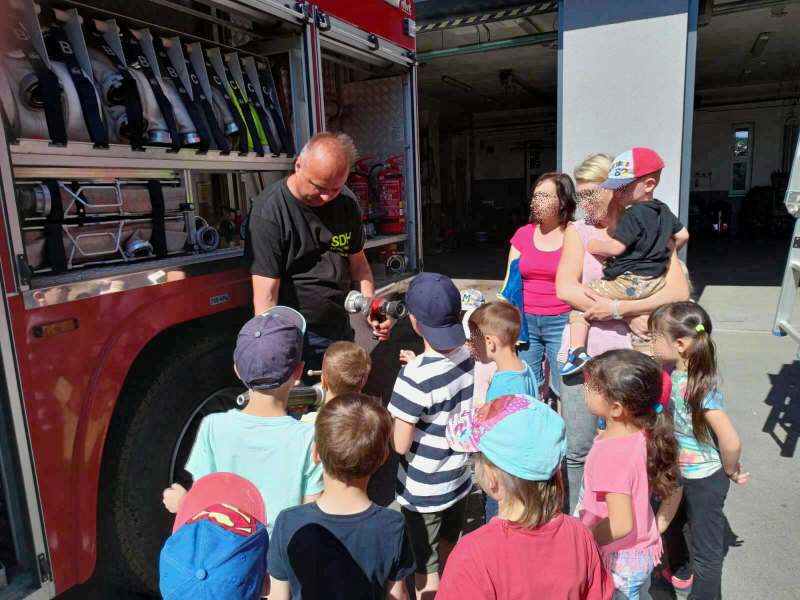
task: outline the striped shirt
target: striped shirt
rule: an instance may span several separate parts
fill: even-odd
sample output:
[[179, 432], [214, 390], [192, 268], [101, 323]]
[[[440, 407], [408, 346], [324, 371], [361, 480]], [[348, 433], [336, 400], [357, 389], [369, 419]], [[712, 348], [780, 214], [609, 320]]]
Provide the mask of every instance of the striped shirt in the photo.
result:
[[445, 429], [450, 417], [472, 408], [474, 373], [474, 362], [465, 346], [445, 355], [433, 351], [421, 354], [403, 368], [398, 376], [388, 408], [392, 415], [415, 426], [413, 442], [407, 455], [400, 460], [396, 493], [398, 503], [409, 510], [422, 513], [439, 512], [451, 506], [470, 492], [472, 486], [468, 455], [450, 450], [445, 437]]

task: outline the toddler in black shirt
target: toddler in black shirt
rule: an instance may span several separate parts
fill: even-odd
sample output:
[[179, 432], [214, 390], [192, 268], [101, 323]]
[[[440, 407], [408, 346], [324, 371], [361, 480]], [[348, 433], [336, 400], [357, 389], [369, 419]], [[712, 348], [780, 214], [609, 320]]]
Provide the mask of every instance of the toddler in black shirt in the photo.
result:
[[[613, 300], [614, 318], [620, 318], [617, 308], [617, 301], [647, 298], [662, 289], [667, 281], [665, 276], [672, 252], [671, 241], [679, 251], [687, 242], [690, 234], [667, 205], [652, 197], [665, 163], [655, 151], [645, 148], [634, 148], [618, 156], [611, 165], [608, 179], [599, 187], [613, 190], [623, 206], [629, 206], [622, 215], [611, 239], [607, 241], [593, 240], [588, 243], [586, 249], [590, 254], [607, 256], [603, 280], [589, 282], [588, 287], [600, 296]], [[561, 374], [568, 375], [580, 371], [591, 358], [585, 349], [590, 325], [581, 312], [573, 310], [570, 314], [570, 348], [567, 360], [560, 370]], [[643, 350], [642, 346], [634, 344], [635, 349]]]

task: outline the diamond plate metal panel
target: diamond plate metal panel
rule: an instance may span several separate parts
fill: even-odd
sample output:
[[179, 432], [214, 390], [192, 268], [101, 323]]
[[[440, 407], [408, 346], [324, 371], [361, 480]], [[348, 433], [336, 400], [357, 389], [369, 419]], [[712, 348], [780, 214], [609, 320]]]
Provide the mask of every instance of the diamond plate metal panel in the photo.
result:
[[373, 157], [381, 163], [390, 157], [405, 153], [402, 82], [400, 76], [381, 79], [349, 83], [343, 86], [343, 95], [344, 109], [342, 130], [353, 138], [360, 157]]

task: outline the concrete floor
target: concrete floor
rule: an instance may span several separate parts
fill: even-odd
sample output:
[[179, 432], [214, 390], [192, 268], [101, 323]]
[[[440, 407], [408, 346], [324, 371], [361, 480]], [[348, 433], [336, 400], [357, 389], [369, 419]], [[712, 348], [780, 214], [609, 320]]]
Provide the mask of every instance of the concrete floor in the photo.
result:
[[[798, 476], [798, 433], [800, 429], [800, 362], [795, 360], [797, 345], [788, 339], [775, 337], [770, 334], [788, 244], [714, 239], [692, 241], [688, 262], [700, 302], [707, 308], [715, 323], [714, 338], [718, 346], [723, 395], [731, 417], [743, 441], [742, 463], [754, 475], [751, 484], [730, 491], [726, 508], [730, 528], [726, 538], [727, 554], [723, 578], [724, 600], [748, 600], [766, 598], [785, 600], [799, 598], [792, 568], [800, 554], [800, 526], [796, 520], [800, 510], [800, 480]], [[507, 246], [470, 247], [426, 258], [425, 270], [450, 275], [460, 288], [477, 287], [490, 299], [499, 288], [505, 272]], [[382, 397], [387, 403], [400, 365], [398, 355], [400, 348], [421, 351], [420, 341], [406, 321], [394, 328], [391, 341], [372, 349], [373, 371], [365, 391]], [[372, 478], [368, 491], [375, 502], [388, 507], [393, 502], [398, 457], [392, 453], [389, 460]], [[104, 598], [145, 599], [96, 581], [74, 589], [63, 597], [69, 600]], [[469, 514], [468, 530], [482, 525], [482, 512], [476, 490]], [[673, 597], [661, 592], [653, 592], [656, 600]], [[793, 321], [800, 322], [800, 306]]]

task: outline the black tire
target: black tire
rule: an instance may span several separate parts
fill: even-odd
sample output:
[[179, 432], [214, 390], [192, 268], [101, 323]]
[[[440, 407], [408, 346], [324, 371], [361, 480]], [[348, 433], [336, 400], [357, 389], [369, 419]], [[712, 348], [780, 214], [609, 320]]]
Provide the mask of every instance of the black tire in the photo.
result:
[[[232, 359], [236, 336], [235, 332], [210, 334], [183, 345], [186, 335], [150, 354], [159, 357], [137, 362], [117, 403], [105, 445], [98, 497], [98, 574], [128, 588], [146, 593], [158, 594], [158, 559], [160, 550], [171, 531], [174, 518], [162, 505], [162, 491], [175, 480], [187, 487], [191, 480], [183, 468], [202, 416], [235, 406], [236, 395], [244, 388], [233, 372]], [[179, 452], [176, 448], [179, 439], [183, 440]]]

